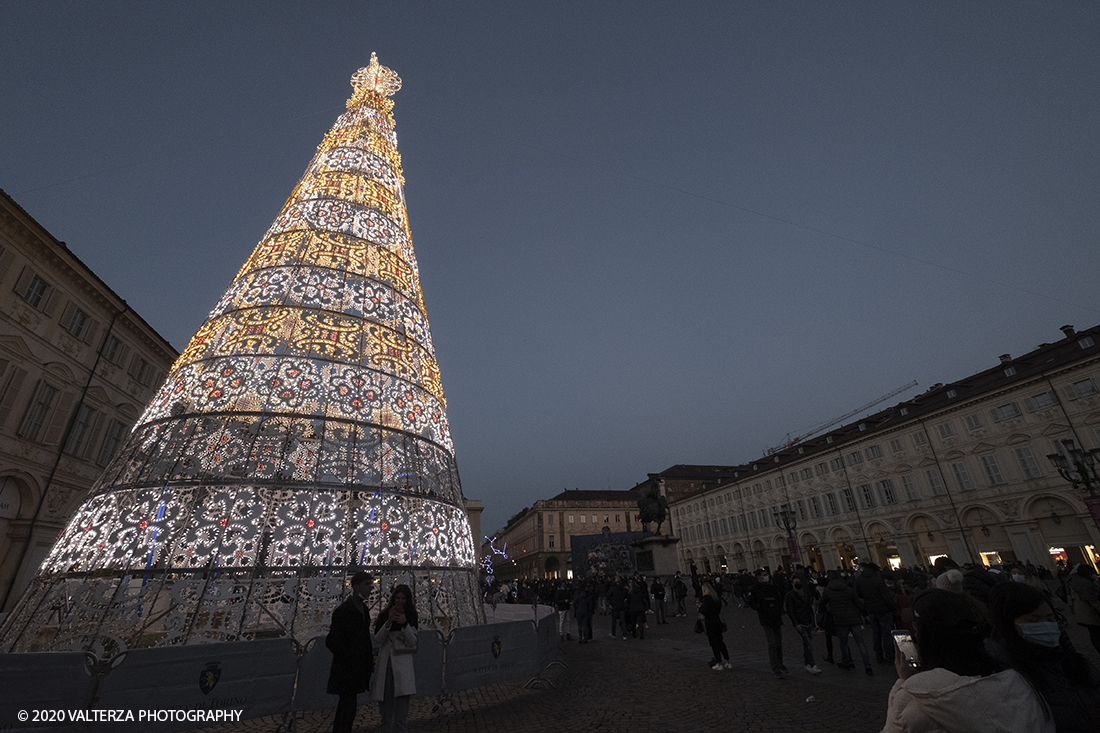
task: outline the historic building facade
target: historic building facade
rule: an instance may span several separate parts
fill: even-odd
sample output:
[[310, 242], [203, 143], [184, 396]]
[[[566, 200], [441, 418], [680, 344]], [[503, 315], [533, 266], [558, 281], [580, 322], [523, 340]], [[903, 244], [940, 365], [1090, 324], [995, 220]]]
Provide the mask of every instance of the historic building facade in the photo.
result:
[[60, 241], [54, 238], [4, 192], [0, 192], [0, 610], [8, 612], [46, 555], [67, 520], [118, 449], [178, 353]]
[[1066, 326], [1060, 339], [1015, 359], [1003, 354], [997, 366], [951, 384], [937, 384], [919, 396], [848, 425], [732, 469], [730, 481], [672, 502], [672, 512], [680, 542], [679, 561], [685, 571], [692, 562], [701, 570], [734, 570], [799, 563], [825, 570], [869, 559], [882, 566], [928, 564], [944, 553], [961, 562], [1029, 561], [1051, 567], [1058, 562], [1099, 562], [1100, 532], [1085, 502], [1087, 495], [1061, 476], [1047, 456], [1100, 447], [1100, 326], [1079, 333]]
[[[642, 531], [637, 501], [639, 496], [635, 491], [599, 490], [566, 490], [550, 499], [539, 500], [513, 517], [495, 536], [493, 547], [506, 550], [508, 561], [497, 557], [492, 564], [496, 577], [505, 580], [521, 578], [572, 578], [571, 558], [572, 536], [600, 534], [606, 525], [613, 534]], [[481, 553], [484, 558], [490, 551], [486, 542]]]

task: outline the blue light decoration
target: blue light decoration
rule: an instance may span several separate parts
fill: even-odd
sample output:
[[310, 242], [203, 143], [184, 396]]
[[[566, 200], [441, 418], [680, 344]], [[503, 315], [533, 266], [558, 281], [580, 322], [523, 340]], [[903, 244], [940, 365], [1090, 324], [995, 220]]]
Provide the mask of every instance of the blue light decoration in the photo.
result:
[[492, 565], [494, 555], [501, 555], [505, 560], [509, 559], [506, 553], [506, 542], [503, 548], [497, 549], [494, 545], [496, 538], [491, 538], [485, 535], [484, 539], [489, 543], [490, 554], [481, 560], [480, 564], [487, 574], [486, 580], [489, 585], [493, 584], [495, 577]]

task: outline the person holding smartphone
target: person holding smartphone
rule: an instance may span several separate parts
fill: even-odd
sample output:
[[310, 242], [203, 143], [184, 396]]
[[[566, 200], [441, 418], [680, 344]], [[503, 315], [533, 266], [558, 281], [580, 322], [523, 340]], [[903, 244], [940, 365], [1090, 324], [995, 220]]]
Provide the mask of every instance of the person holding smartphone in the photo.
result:
[[378, 649], [378, 657], [370, 687], [371, 699], [379, 703], [383, 733], [402, 733], [406, 731], [410, 699], [415, 692], [415, 669], [413, 660], [417, 647], [418, 620], [410, 587], [402, 584], [395, 587], [387, 605], [378, 616], [374, 626], [373, 643]]
[[970, 596], [940, 589], [925, 591], [914, 599], [914, 636], [918, 666], [911, 665], [900, 647], [895, 642], [895, 665], [899, 678], [891, 690], [884, 733], [973, 733], [978, 731], [995, 733], [1055, 733], [1054, 721], [1037, 693], [1024, 677], [990, 656], [983, 645], [988, 630], [982, 611]]

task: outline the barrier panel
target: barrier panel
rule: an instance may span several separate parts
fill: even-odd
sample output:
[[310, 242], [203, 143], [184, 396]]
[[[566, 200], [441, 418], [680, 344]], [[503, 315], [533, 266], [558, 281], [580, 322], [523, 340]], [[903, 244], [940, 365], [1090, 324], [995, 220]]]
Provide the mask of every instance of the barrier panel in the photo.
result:
[[447, 693], [496, 682], [515, 677], [535, 674], [539, 669], [534, 624], [528, 621], [456, 628], [447, 647], [444, 688]]
[[558, 648], [558, 640], [556, 615], [550, 614], [541, 618], [537, 625], [537, 658], [538, 669], [543, 669], [553, 660]]
[[[193, 719], [166, 720], [147, 717], [150, 711], [241, 711], [240, 720], [295, 711], [335, 708], [338, 697], [325, 693], [332, 656], [324, 645], [324, 635], [309, 641], [300, 660], [296, 656], [292, 639], [278, 639], [131, 650], [103, 663], [85, 652], [0, 654], [0, 730], [29, 730], [59, 733], [112, 725], [102, 717], [95, 719], [95, 711], [130, 711], [141, 730], [170, 731], [202, 727], [210, 722]], [[415, 661], [417, 696], [432, 697], [469, 688], [536, 674], [552, 660], [557, 650], [556, 615], [541, 605], [535, 612], [527, 606], [524, 613], [541, 616], [537, 624], [531, 618], [455, 629], [446, 644], [436, 630], [421, 630]], [[62, 721], [17, 720], [19, 711], [52, 710], [65, 712]], [[360, 694], [358, 704], [369, 704], [369, 692]], [[91, 710], [91, 719], [79, 712]]]
[[[99, 685], [99, 695], [90, 707], [102, 709], [133, 710], [136, 719], [140, 711], [165, 710], [242, 710], [241, 720], [285, 712], [291, 700], [297, 665], [292, 639], [266, 640], [131, 650], [119, 665], [104, 676]], [[176, 721], [144, 725], [142, 729], [165, 731], [202, 727], [202, 723]]]
[[[299, 670], [297, 684], [290, 709], [296, 711], [335, 708], [338, 697], [325, 692], [333, 654], [325, 647], [325, 636], [319, 636], [308, 642], [306, 652], [299, 663]], [[415, 658], [417, 696], [426, 697], [440, 695], [442, 688], [443, 648], [439, 633], [433, 630], [420, 630], [418, 634], [418, 649]], [[357, 704], [364, 705], [370, 703], [370, 692], [364, 692], [357, 696]]]
[[[64, 722], [35, 722], [34, 711], [63, 711], [82, 710], [87, 702], [92, 680], [85, 668], [85, 652], [44, 652], [21, 654], [0, 654], [0, 681], [3, 691], [0, 695], [0, 730], [30, 730], [54, 733], [78, 730], [82, 723], [68, 721], [68, 715], [63, 715]], [[19, 711], [27, 711], [28, 721], [19, 721]]]

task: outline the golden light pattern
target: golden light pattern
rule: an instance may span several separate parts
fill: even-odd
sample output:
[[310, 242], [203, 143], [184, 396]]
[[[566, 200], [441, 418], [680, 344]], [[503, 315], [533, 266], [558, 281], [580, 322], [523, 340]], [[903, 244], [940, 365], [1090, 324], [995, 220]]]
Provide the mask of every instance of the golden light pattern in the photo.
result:
[[[87, 648], [94, 644], [123, 648], [288, 635], [304, 640], [324, 631], [331, 609], [346, 592], [345, 579], [358, 568], [375, 572], [387, 584], [399, 579], [415, 587], [418, 607], [443, 627], [481, 622], [474, 547], [453, 454], [442, 386], [424, 306], [403, 193], [403, 181], [389, 97], [401, 87], [400, 79], [374, 57], [352, 77], [353, 95], [273, 223], [178, 359], [129, 437], [44, 562], [38, 576], [0, 631], [0, 651]], [[66, 609], [60, 626], [46, 623], [59, 606]]]

